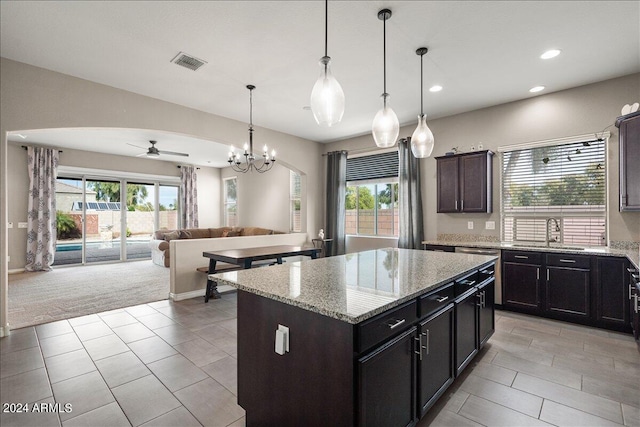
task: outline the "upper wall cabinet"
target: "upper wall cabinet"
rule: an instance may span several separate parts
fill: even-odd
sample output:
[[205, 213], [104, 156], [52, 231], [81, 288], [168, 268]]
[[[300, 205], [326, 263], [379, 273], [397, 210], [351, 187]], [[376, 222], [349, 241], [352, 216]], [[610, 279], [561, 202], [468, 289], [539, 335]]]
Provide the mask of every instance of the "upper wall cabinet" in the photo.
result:
[[640, 169], [640, 111], [623, 116], [617, 118], [615, 125], [619, 128], [620, 160], [620, 181], [619, 185], [620, 193], [620, 211], [640, 211]]
[[493, 152], [487, 150], [483, 151], [449, 156], [436, 157], [437, 165], [437, 213], [455, 213], [459, 212], [474, 213], [492, 213], [492, 164]]

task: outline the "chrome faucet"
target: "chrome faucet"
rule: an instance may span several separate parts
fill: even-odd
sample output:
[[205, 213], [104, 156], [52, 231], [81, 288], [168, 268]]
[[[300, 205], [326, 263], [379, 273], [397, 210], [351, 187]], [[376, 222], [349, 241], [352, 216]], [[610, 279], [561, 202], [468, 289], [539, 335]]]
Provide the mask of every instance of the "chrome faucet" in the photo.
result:
[[[551, 239], [550, 230], [550, 225], [552, 221], [555, 222], [555, 231], [560, 233], [561, 229], [559, 223], [559, 221], [555, 218], [548, 218], [546, 221], [546, 247], [550, 246]], [[557, 242], [555, 239], [552, 241]]]

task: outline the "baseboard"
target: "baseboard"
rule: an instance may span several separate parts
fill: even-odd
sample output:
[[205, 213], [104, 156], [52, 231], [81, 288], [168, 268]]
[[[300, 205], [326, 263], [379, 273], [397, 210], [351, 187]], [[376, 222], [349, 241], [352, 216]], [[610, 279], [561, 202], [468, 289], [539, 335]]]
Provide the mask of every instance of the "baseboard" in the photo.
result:
[[17, 269], [12, 269], [8, 270], [8, 274], [10, 275], [13, 274], [17, 274], [25, 272], [25, 270], [24, 268], [21, 268]]
[[[205, 289], [200, 289], [202, 290], [198, 290], [181, 293], [178, 294], [172, 293], [169, 294], [169, 298], [174, 301], [180, 301], [200, 297], [204, 297]], [[231, 286], [225, 285], [219, 285], [217, 288], [219, 293], [225, 293], [237, 290]]]
[[8, 324], [4, 326], [0, 326], [0, 338], [5, 337], [10, 335], [10, 328], [9, 324]]

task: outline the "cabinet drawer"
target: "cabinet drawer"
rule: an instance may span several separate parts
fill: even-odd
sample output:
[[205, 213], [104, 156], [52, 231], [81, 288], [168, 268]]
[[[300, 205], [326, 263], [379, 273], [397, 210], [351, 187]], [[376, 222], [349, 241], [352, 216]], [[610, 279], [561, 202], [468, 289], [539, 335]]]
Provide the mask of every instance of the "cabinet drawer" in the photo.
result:
[[417, 303], [415, 299], [405, 304], [381, 314], [358, 325], [357, 351], [361, 352], [372, 347], [386, 339], [404, 330], [413, 324], [417, 319]]
[[481, 283], [485, 281], [491, 277], [495, 277], [495, 270], [496, 266], [495, 263], [493, 263], [488, 265], [481, 268], [480, 269], [478, 273], [478, 283]]
[[435, 292], [424, 296], [420, 298], [419, 303], [420, 311], [419, 313], [420, 319], [430, 315], [448, 304], [453, 302], [455, 296], [454, 289], [454, 284], [451, 283]]
[[590, 256], [585, 256], [569, 254], [547, 254], [547, 266], [556, 266], [572, 268], [579, 268], [590, 269]]
[[458, 296], [464, 293], [478, 284], [478, 272], [474, 270], [474, 272], [463, 277], [455, 280], [454, 285], [455, 295]]
[[424, 247], [425, 250], [433, 251], [446, 252], [455, 252], [455, 247], [453, 246], [441, 245], [425, 244]]
[[541, 264], [542, 260], [542, 255], [541, 253], [525, 251], [503, 251], [502, 256], [503, 261], [511, 262], [515, 262], [529, 264]]

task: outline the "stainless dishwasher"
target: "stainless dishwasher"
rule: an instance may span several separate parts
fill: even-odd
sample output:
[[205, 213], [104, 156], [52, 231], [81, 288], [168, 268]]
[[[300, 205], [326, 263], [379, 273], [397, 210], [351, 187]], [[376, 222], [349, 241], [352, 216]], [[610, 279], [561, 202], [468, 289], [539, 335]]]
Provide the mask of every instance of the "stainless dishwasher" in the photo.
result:
[[481, 255], [489, 255], [499, 257], [496, 261], [495, 274], [495, 304], [502, 305], [502, 297], [501, 274], [501, 251], [498, 249], [481, 248], [459, 247], [455, 247], [455, 252], [460, 253], [474, 254]]

